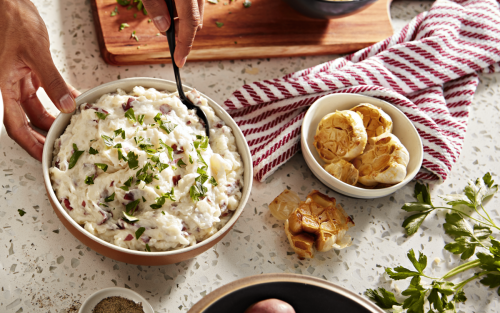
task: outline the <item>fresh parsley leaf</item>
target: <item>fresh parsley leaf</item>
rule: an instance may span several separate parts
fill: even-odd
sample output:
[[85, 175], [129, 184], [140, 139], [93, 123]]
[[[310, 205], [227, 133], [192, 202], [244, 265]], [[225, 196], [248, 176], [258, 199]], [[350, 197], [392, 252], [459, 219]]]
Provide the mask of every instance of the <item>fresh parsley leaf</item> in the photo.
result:
[[125, 162], [129, 162], [128, 161], [127, 157], [124, 156], [122, 151], [121, 148], [116, 149], [118, 150], [118, 160], [122, 160], [121, 159], [125, 161]]
[[113, 140], [111, 137], [105, 135], [101, 135], [101, 137], [104, 141], [104, 144], [108, 147], [112, 147], [114, 145]]
[[412, 215], [405, 219], [402, 225], [406, 230], [407, 235], [413, 235], [418, 230], [420, 226], [428, 215], [430, 213], [428, 212], [424, 213], [420, 213]]
[[164, 170], [169, 167], [169, 165], [164, 163], [158, 163], [157, 167], [159, 172], [161, 173]]
[[461, 259], [465, 260], [474, 255], [476, 247], [480, 246], [482, 241], [486, 240], [493, 233], [489, 227], [482, 225], [474, 225], [473, 229], [470, 226], [460, 214], [456, 213], [448, 214], [446, 216], [446, 223], [442, 224], [446, 233], [455, 239], [455, 241], [444, 246], [444, 248], [449, 251], [455, 254], [461, 254]]
[[155, 122], [160, 123], [161, 121], [162, 115], [161, 113], [157, 113], [157, 114], [154, 118], [154, 120]]
[[177, 165], [179, 168], [184, 168], [188, 165], [187, 164], [183, 162], [182, 158], [178, 160]]
[[137, 168], [139, 163], [138, 159], [138, 155], [133, 152], [134, 151], [129, 151], [127, 155], [128, 161], [127, 160], [130, 169], [135, 169]]
[[165, 197], [161, 196], [157, 198], [156, 199], [156, 203], [149, 206], [153, 209], [158, 209], [162, 207], [164, 205], [165, 201]]
[[174, 202], [176, 201], [175, 197], [174, 196], [174, 188], [172, 187], [171, 191], [167, 193], [164, 193], [163, 196], [164, 197]]
[[119, 26], [119, 31], [124, 30], [122, 29], [126, 28], [131, 26], [127, 23], [121, 23], [120, 28]]
[[387, 268], [386, 267], [386, 272], [392, 279], [397, 280], [405, 279], [409, 277], [420, 276], [420, 273], [413, 271], [401, 266], [398, 266], [393, 269]]
[[146, 248], [145, 249], [147, 252], [151, 252], [151, 250], [148, 244], [146, 244]]
[[193, 164], [193, 160], [191, 155], [189, 155], [189, 160], [190, 164]]
[[208, 167], [207, 163], [206, 163], [201, 154], [199, 150], [197, 150], [198, 160], [199, 162], [203, 164], [203, 167], [202, 168], [206, 170]]
[[20, 209], [18, 209], [18, 212], [21, 217], [25, 215], [26, 213], [24, 210]]
[[125, 139], [126, 135], [125, 131], [121, 128], [119, 129], [114, 131], [115, 137], [115, 138], [121, 135], [122, 139]]
[[83, 150], [81, 151], [79, 151], [77, 145], [75, 144], [73, 144], [73, 148], [74, 152], [70, 158], [69, 163], [69, 169], [71, 169], [75, 166], [77, 162], [80, 157], [84, 152]]
[[128, 191], [131, 186], [133, 180], [133, 176], [130, 176], [128, 180], [124, 183], [124, 186], [118, 187], [121, 189], [125, 191]]
[[133, 108], [128, 109], [125, 113], [125, 117], [127, 117], [130, 121], [135, 123], [137, 121], [135, 116]]
[[99, 153], [98, 150], [94, 149], [95, 148], [90, 147], [89, 152], [89, 154], [94, 155]]
[[412, 263], [416, 270], [421, 274], [423, 274], [423, 270], [426, 268], [427, 264], [427, 257], [421, 252], [419, 252], [419, 259], [417, 260], [413, 249], [412, 249], [408, 252], [407, 256]]
[[143, 115], [139, 115], [137, 116], [137, 120], [141, 126], [142, 124], [143, 126], [145, 116], [144, 114]]
[[124, 217], [123, 218], [124, 221], [130, 224], [132, 224], [140, 220], [136, 217], [128, 214], [124, 211], [122, 212]]
[[209, 183], [213, 185], [214, 186], [218, 186], [218, 184], [214, 177], [212, 176], [209, 181]]
[[429, 188], [429, 186], [421, 183], [417, 182], [414, 189], [414, 195], [418, 202], [430, 205], [432, 206], [431, 198]]
[[108, 165], [103, 163], [95, 163], [95, 166], [101, 169], [105, 172], [107, 171], [108, 167]]
[[216, 21], [215, 23], [218, 28], [220, 28], [224, 26], [224, 23]]
[[99, 112], [95, 111], [94, 113], [96, 114], [99, 119], [103, 120], [107, 119], [106, 118], [109, 114]]
[[251, 1], [247, 0], [246, 0], [243, 2], [243, 6], [246, 8], [249, 8], [251, 5]]
[[116, 0], [117, 3], [123, 6], [126, 6], [130, 4], [130, 0]]
[[161, 214], [166, 215], [164, 211], [161, 212], [163, 213]]
[[122, 144], [120, 143], [119, 143], [115, 145], [114, 144], [113, 148], [122, 148]]
[[114, 201], [115, 196], [115, 192], [113, 192], [113, 194], [105, 198], [105, 202], [109, 202]]
[[125, 191], [129, 191], [129, 187], [125, 186], [119, 186], [121, 187], [117, 187]]
[[94, 183], [93, 176], [87, 176], [85, 180], [85, 183], [88, 185], [93, 185]]
[[420, 212], [432, 210], [433, 208], [431, 205], [418, 202], [411, 202], [409, 203], [405, 203], [402, 208], [404, 210], [408, 212]]
[[170, 122], [167, 122], [159, 121], [159, 128], [163, 130], [168, 134], [170, 134], [177, 126], [177, 125]]
[[139, 199], [137, 200], [136, 200], [127, 204], [126, 207], [126, 213], [129, 214], [133, 214], [137, 208], [138, 205], [140, 201], [140, 199]]
[[196, 150], [200, 149], [204, 151], [208, 148], [209, 144], [209, 138], [208, 136], [196, 135], [197, 140], [193, 141], [195, 142], [193, 143]]
[[392, 309], [394, 305], [396, 305], [401, 306], [402, 304], [398, 302], [395, 298], [394, 293], [390, 292], [383, 288], [378, 288], [378, 290], [368, 289], [366, 291], [366, 295], [380, 307], [380, 308], [385, 309]]
[[145, 229], [144, 227], [140, 227], [135, 233], [135, 236], [137, 240], [140, 238], [143, 233], [144, 233]]
[[421, 277], [417, 276], [411, 279], [410, 285], [407, 289], [402, 292], [402, 295], [409, 296], [409, 298], [405, 299], [403, 304], [403, 308], [408, 309], [407, 312], [410, 313], [424, 313], [424, 307], [425, 295], [427, 291], [420, 283], [420, 278]]
[[142, 198], [143, 202], [146, 202], [146, 200], [143, 195]]

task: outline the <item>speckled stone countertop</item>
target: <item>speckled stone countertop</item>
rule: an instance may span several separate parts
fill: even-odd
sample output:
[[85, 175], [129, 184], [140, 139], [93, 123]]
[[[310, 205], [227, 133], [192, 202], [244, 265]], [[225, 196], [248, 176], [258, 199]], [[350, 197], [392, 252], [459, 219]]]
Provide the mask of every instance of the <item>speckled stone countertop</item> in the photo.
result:
[[[385, 198], [370, 200], [351, 199], [329, 190], [313, 176], [299, 153], [264, 183], [256, 182], [245, 210], [232, 231], [213, 248], [194, 259], [177, 264], [153, 267], [129, 265], [103, 257], [79, 242], [65, 229], [51, 208], [44, 189], [41, 166], [8, 137], [3, 129], [0, 141], [0, 250], [0, 312], [73, 312], [89, 295], [97, 290], [113, 286], [130, 288], [149, 300], [156, 312], [184, 312], [205, 295], [220, 286], [240, 278], [261, 273], [290, 272], [323, 278], [361, 294], [368, 288], [380, 286], [395, 290], [406, 288], [407, 282], [390, 283], [383, 278], [384, 266], [410, 265], [405, 255], [409, 249], [421, 250], [428, 256], [430, 275], [437, 276], [460, 263], [460, 259], [443, 250], [444, 243], [451, 240], [442, 230], [443, 214], [439, 213], [425, 221], [425, 227], [412, 237], [405, 236], [401, 224], [406, 214], [400, 208], [404, 202], [412, 201], [414, 183]], [[57, 66], [67, 80], [82, 91], [119, 78], [145, 76], [175, 79], [169, 65], [115, 67], [105, 64], [100, 56], [88, 0], [34, 0], [48, 27], [52, 46], [51, 51]], [[289, 246], [281, 222], [272, 217], [267, 206], [285, 188], [290, 188], [304, 198], [310, 190], [316, 189], [336, 197], [357, 224], [349, 232], [354, 238], [353, 246], [343, 250], [318, 253], [314, 259], [300, 261]], [[500, 176], [500, 96], [500, 75], [483, 75], [472, 106], [464, 149], [448, 180], [432, 188], [433, 196], [461, 191], [468, 179], [475, 178], [488, 171]], [[182, 72], [185, 83], [198, 89], [218, 102], [222, 102], [238, 87], [246, 82], [277, 77], [333, 59], [337, 56], [312, 57], [188, 63]], [[459, 306], [459, 312], [500, 312], [500, 303], [495, 291], [476, 282], [466, 286], [467, 304]], [[401, 2], [392, 3], [391, 13], [395, 29], [399, 29], [417, 14], [428, 9], [432, 2]], [[497, 196], [487, 205], [495, 221], [500, 221], [499, 197]], [[22, 218], [18, 213], [19, 208], [27, 212]], [[437, 257], [444, 262], [433, 262]]]

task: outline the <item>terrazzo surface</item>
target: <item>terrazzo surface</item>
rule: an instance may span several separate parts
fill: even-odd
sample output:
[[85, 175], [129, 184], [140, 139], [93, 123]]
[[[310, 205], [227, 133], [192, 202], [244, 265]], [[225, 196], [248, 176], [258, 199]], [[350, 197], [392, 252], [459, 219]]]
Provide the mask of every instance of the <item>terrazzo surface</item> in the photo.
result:
[[[307, 167], [300, 152], [264, 183], [254, 182], [254, 188], [244, 212], [232, 231], [213, 248], [193, 259], [173, 265], [151, 267], [124, 264], [101, 256], [77, 241], [63, 226], [51, 208], [44, 189], [41, 166], [9, 138], [3, 129], [0, 141], [0, 227], [0, 312], [74, 312], [89, 295], [98, 290], [114, 286], [129, 288], [141, 294], [151, 303], [156, 312], [184, 312], [205, 295], [225, 284], [243, 277], [263, 273], [297, 273], [322, 278], [361, 294], [368, 288], [382, 286], [396, 292], [405, 289], [407, 282], [390, 283], [383, 278], [384, 267], [410, 266], [405, 254], [411, 248], [425, 252], [429, 259], [429, 275], [440, 276], [461, 262], [458, 258], [442, 249], [445, 243], [452, 240], [443, 233], [444, 213], [434, 214], [414, 236], [405, 236], [401, 224], [406, 214], [400, 209], [403, 203], [413, 200], [413, 182], [390, 196], [373, 200], [357, 200], [337, 194], [320, 183]], [[89, 1], [54, 1], [34, 0], [48, 27], [55, 63], [66, 79], [81, 91], [120, 78], [139, 76], [156, 77], [173, 80], [173, 74], [169, 65], [115, 67], [106, 65], [100, 57], [91, 14]], [[343, 250], [318, 253], [314, 259], [300, 261], [289, 246], [281, 222], [272, 217], [268, 210], [268, 205], [285, 187], [295, 191], [303, 198], [314, 188], [337, 198], [357, 224], [349, 232], [354, 238], [352, 246]], [[500, 181], [500, 121], [500, 75], [483, 75], [472, 105], [464, 149], [448, 180], [432, 187], [432, 197], [461, 191], [467, 181], [489, 171]], [[335, 58], [331, 55], [315, 57], [188, 63], [182, 73], [185, 84], [195, 87], [220, 103], [245, 82], [273, 78]], [[459, 306], [459, 312], [499, 312], [500, 306], [497, 292], [476, 282], [466, 286], [467, 304]], [[399, 29], [413, 17], [431, 6], [430, 2], [393, 2], [391, 9], [395, 29]], [[487, 205], [494, 220], [500, 222], [499, 195]], [[27, 212], [23, 217], [19, 215], [18, 208]]]

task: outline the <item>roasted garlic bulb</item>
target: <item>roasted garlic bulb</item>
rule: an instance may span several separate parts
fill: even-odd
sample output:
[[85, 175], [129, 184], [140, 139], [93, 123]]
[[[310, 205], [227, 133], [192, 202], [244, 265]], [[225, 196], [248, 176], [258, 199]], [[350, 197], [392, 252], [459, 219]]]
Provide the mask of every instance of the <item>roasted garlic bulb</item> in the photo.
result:
[[280, 220], [285, 220], [289, 217], [290, 213], [296, 209], [301, 201], [299, 197], [295, 192], [286, 189], [268, 205], [271, 212], [274, 217]]
[[390, 133], [392, 130], [393, 125], [392, 120], [388, 114], [387, 114], [381, 109], [371, 104], [367, 103], [361, 103], [350, 110], [359, 113], [362, 115], [363, 123], [367, 133], [368, 138], [375, 137], [379, 136], [387, 132]]
[[352, 161], [353, 165], [358, 169], [359, 173], [358, 182], [366, 186], [375, 186], [379, 183], [390, 184], [395, 184], [403, 181], [406, 176], [406, 170], [409, 160], [409, 153], [396, 136], [390, 133], [386, 133], [376, 137], [370, 138], [364, 153]]
[[331, 163], [341, 159], [348, 161], [360, 155], [363, 151], [367, 142], [367, 133], [363, 125], [363, 121], [359, 115], [352, 111], [346, 110], [328, 114], [321, 120], [317, 128], [314, 140], [314, 145], [321, 158], [327, 163]]
[[359, 171], [354, 167], [354, 165], [349, 162], [342, 159], [337, 160], [339, 161], [333, 163], [325, 164], [324, 168], [328, 173], [341, 181], [346, 183], [350, 185], [355, 185], [358, 180]]
[[350, 217], [348, 217], [342, 207], [336, 204], [336, 200], [325, 195], [314, 189], [308, 196], [306, 201], [300, 202], [298, 206], [290, 215], [285, 223], [285, 231], [292, 247], [300, 258], [312, 258], [314, 253], [313, 250], [314, 245], [318, 251], [327, 251], [333, 248], [341, 249], [351, 245], [351, 237], [346, 235], [346, 231], [355, 224]]

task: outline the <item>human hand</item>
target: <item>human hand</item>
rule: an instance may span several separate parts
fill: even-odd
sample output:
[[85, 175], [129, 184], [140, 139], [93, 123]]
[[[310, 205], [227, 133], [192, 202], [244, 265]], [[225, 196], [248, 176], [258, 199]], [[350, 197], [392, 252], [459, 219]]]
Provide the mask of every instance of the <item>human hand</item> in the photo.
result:
[[36, 92], [39, 87], [43, 87], [50, 98], [59, 110], [65, 113], [69, 113], [75, 110], [75, 103], [74, 99], [79, 93], [72, 87], [66, 84], [54, 64], [50, 52], [50, 43], [46, 27], [35, 6], [28, 0], [0, 0], [0, 34], [0, 88], [3, 97], [4, 107], [4, 124], [9, 136], [33, 157], [41, 161], [45, 137], [32, 128], [27, 118], [28, 117], [32, 125], [47, 132], [55, 118], [47, 111], [36, 96]]
[[[204, 2], [204, 0], [176, 0], [176, 10], [178, 14], [178, 18], [175, 18], [177, 42], [174, 57], [175, 62], [179, 68], [183, 67], [191, 50], [196, 32], [197, 31], [202, 29]], [[164, 0], [143, 0], [143, 3], [149, 15], [153, 16], [152, 20], [159, 31], [163, 33], [170, 27], [171, 19], [166, 4]]]

